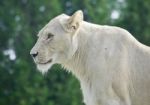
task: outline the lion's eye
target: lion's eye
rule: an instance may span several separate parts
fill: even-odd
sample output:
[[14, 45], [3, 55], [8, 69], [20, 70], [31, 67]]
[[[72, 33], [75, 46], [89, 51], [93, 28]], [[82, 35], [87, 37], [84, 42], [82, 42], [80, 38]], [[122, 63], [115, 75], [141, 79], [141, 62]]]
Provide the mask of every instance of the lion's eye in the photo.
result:
[[53, 38], [54, 35], [50, 33], [48, 34], [46, 39], [48, 40]]

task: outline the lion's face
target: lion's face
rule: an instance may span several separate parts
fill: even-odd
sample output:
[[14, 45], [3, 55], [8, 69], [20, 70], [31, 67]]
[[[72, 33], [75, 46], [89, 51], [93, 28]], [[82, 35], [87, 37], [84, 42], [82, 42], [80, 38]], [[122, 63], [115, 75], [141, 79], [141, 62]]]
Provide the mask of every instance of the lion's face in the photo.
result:
[[[81, 11], [77, 11], [74, 15], [70, 17], [66, 15], [63, 14], [63, 15], [58, 16], [50, 21], [47, 25], [42, 28], [38, 35], [38, 39], [36, 43], [33, 48], [32, 48], [30, 53], [32, 56], [34, 60], [37, 65], [37, 67], [41, 72], [45, 73], [53, 64], [58, 63], [62, 63], [67, 61], [73, 54], [77, 48], [77, 40], [75, 37], [77, 32], [79, 28], [79, 21], [80, 23], [83, 17], [81, 16], [83, 15]], [[77, 17], [78, 15], [78, 19], [76, 20], [75, 20]]]

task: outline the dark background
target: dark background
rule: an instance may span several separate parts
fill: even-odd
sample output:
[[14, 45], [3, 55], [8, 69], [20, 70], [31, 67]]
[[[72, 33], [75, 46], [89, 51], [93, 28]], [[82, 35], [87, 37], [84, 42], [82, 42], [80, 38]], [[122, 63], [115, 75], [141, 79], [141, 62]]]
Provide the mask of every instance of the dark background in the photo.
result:
[[36, 36], [39, 30], [51, 19], [59, 14], [64, 13], [70, 15], [74, 12], [79, 9], [83, 10], [85, 18], [85, 20], [91, 22], [103, 25], [113, 25], [121, 27], [128, 30], [130, 32], [141, 42], [147, 45], [150, 45], [150, 0], [0, 0], [0, 105], [83, 105], [82, 96], [80, 88], [79, 83], [72, 74], [66, 72], [58, 65], [53, 66], [53, 68], [44, 76], [36, 70], [35, 64], [29, 54], [30, 50], [36, 41], [37, 37]]

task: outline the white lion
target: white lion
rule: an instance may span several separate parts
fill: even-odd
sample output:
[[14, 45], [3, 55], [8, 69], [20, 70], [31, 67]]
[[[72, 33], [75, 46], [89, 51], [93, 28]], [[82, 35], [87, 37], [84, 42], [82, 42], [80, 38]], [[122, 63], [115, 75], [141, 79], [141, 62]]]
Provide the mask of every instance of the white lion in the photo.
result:
[[118, 27], [110, 26], [103, 26], [90, 23], [83, 21], [83, 15], [82, 11], [76, 11], [72, 16], [68, 16], [64, 14], [62, 14], [51, 20], [39, 33], [37, 42], [30, 52], [33, 57], [36, 64], [39, 70], [43, 73], [47, 72], [50, 67], [54, 64], [57, 63], [61, 64], [73, 73], [77, 77], [80, 82], [84, 97], [84, 101], [86, 105], [150, 105], [150, 48], [142, 44], [135, 39], [130, 33], [123, 29]]

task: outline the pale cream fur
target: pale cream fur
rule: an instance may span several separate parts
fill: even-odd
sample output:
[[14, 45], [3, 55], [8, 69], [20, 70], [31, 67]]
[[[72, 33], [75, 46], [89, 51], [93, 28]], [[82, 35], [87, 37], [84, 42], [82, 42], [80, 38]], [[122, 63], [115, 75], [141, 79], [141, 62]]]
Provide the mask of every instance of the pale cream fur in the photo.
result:
[[[72, 17], [62, 14], [53, 19], [40, 31], [38, 35], [39, 37], [37, 42], [30, 52], [32, 54], [38, 52], [38, 55], [34, 59], [35, 63], [36, 63], [39, 70], [44, 73], [48, 71], [48, 70], [53, 64], [57, 63], [61, 64], [70, 71], [77, 77], [80, 82], [83, 93], [84, 101], [86, 105], [150, 105], [150, 48], [138, 42], [130, 33], [123, 29], [118, 27], [97, 25], [83, 21], [83, 15], [82, 11], [78, 11], [71, 16]], [[47, 37], [48, 33], [53, 34], [51, 38]], [[49, 59], [52, 59], [52, 62], [46, 63]]]

